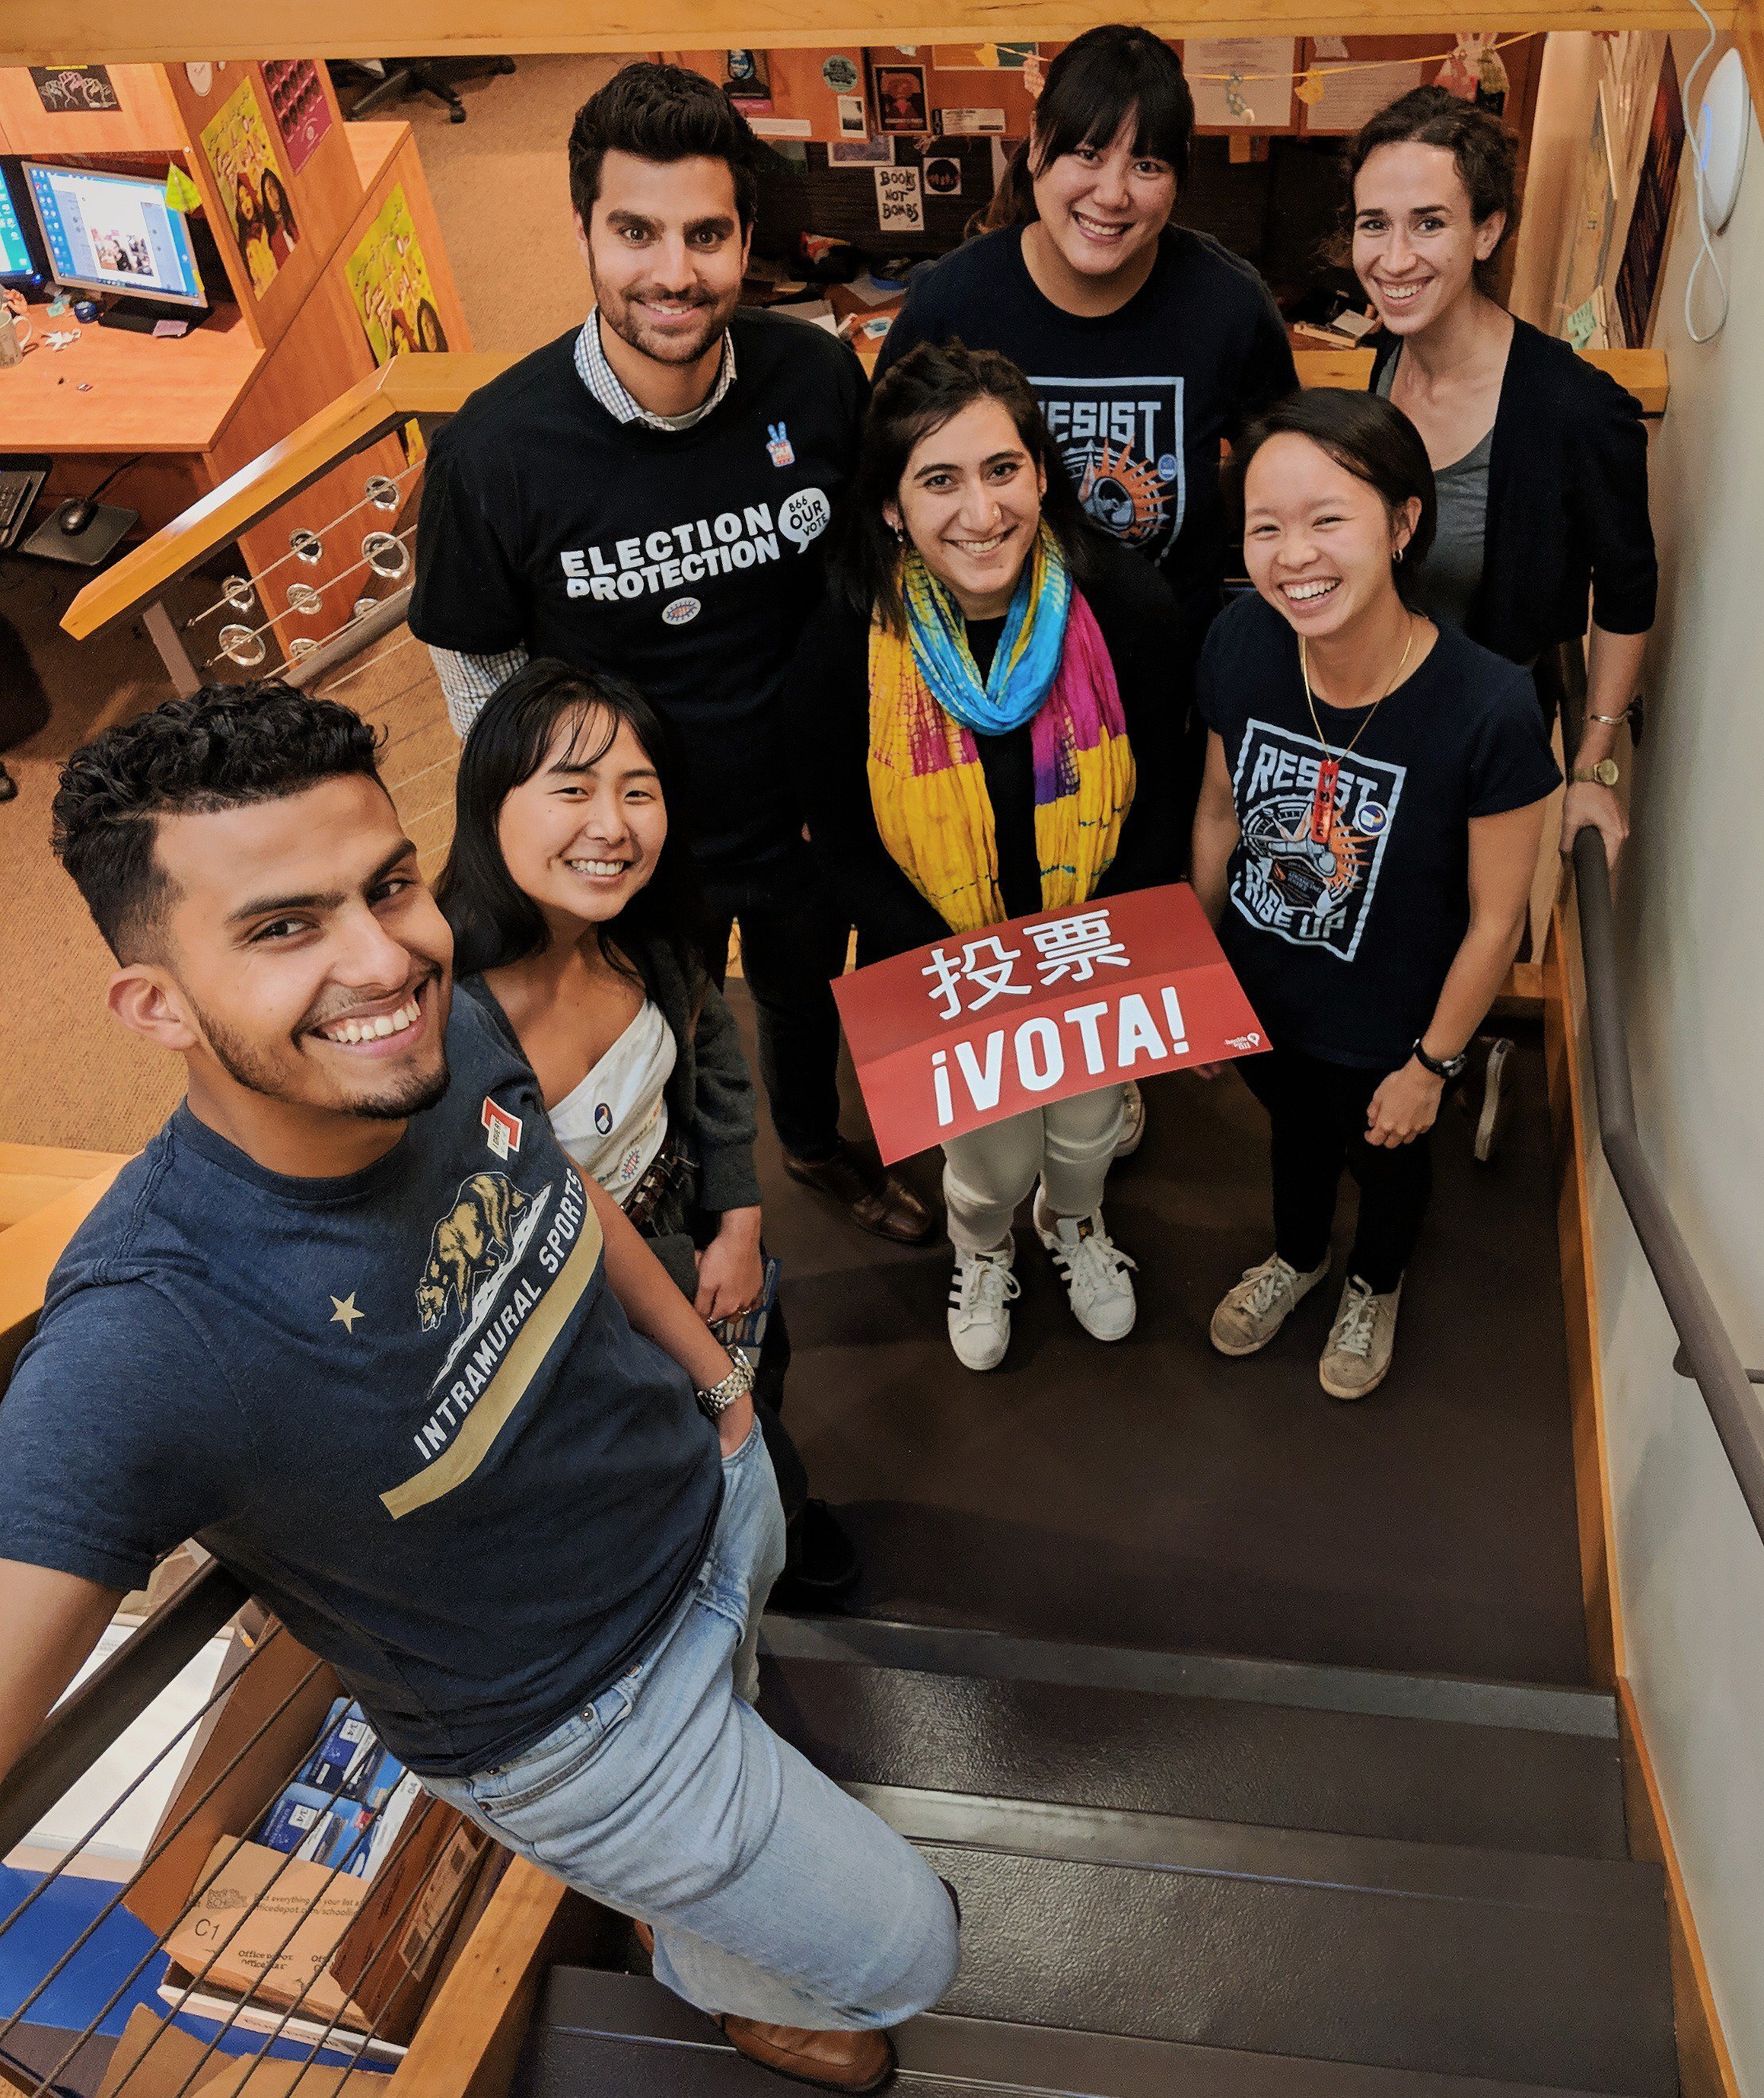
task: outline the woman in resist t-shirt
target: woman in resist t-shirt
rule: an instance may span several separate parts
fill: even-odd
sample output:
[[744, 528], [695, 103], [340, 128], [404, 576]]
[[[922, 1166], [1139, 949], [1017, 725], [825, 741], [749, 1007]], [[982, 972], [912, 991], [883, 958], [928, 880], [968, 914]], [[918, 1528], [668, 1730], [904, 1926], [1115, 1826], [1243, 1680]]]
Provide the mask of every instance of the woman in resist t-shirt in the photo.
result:
[[[878, 359], [878, 377], [920, 340], [1000, 350], [1027, 373], [1061, 455], [1092, 522], [1159, 565], [1199, 639], [1217, 607], [1227, 546], [1218, 476], [1222, 445], [1248, 417], [1293, 389], [1297, 380], [1284, 325], [1255, 269], [1207, 236], [1169, 223], [1188, 167], [1195, 118], [1192, 99], [1176, 52], [1151, 32], [1117, 23], [1086, 32], [1051, 63], [1030, 137], [1019, 150], [985, 219], [988, 231], [915, 274]], [[1189, 665], [1174, 697], [1184, 706]]]
[[1361, 1202], [1345, 1288], [1319, 1370], [1324, 1390], [1341, 1400], [1365, 1397], [1389, 1372], [1402, 1279], [1431, 1192], [1428, 1132], [1519, 947], [1548, 797], [1560, 780], [1525, 671], [1414, 611], [1398, 591], [1406, 564], [1424, 558], [1435, 530], [1435, 494], [1425, 446], [1408, 419], [1382, 397], [1323, 388], [1291, 397], [1246, 431], [1232, 473], [1244, 506], [1245, 564], [1256, 589], [1216, 622], [1200, 662], [1197, 700], [1211, 732], [1192, 847], [1194, 882], [1271, 1043], [1239, 1067], [1271, 1118], [1275, 1251], [1226, 1293], [1211, 1321], [1213, 1345], [1230, 1356], [1259, 1350], [1328, 1270], [1331, 1225], [1344, 1164], [1359, 1185]]

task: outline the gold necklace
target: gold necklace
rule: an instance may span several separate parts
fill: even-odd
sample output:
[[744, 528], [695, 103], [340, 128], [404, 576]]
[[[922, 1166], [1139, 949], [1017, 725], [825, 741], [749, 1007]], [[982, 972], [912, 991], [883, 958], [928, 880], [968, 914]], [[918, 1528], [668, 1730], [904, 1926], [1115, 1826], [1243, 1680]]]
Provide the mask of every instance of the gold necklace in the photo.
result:
[[1311, 841], [1327, 848], [1332, 841], [1336, 816], [1335, 799], [1341, 762], [1352, 753], [1384, 701], [1401, 680], [1413, 647], [1415, 619], [1410, 614], [1404, 649], [1394, 674], [1338, 757], [1332, 751], [1323, 731], [1309, 678], [1305, 637], [1298, 637], [1301, 682], [1318, 742], [1325, 754], [1319, 763], [1308, 827]]

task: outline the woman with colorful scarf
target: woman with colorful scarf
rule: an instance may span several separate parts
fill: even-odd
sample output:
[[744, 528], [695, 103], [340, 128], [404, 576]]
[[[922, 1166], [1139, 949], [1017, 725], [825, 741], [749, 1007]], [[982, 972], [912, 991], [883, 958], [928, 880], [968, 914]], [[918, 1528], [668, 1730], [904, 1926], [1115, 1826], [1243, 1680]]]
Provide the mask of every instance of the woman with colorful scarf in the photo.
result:
[[[791, 753], [813, 846], [858, 927], [861, 963], [956, 937], [978, 967], [1003, 963], [986, 931], [1015, 916], [1077, 910], [1095, 898], [1173, 879], [1182, 843], [1171, 821], [1180, 725], [1171, 679], [1180, 637], [1174, 601], [1161, 579], [1086, 520], [1025, 378], [1006, 358], [953, 345], [915, 348], [876, 388], [827, 600], [805, 631], [788, 686]], [[970, 1369], [994, 1367], [1009, 1345], [1016, 1209], [1034, 1191], [1033, 1227], [1063, 1278], [1077, 1321], [1098, 1340], [1121, 1340], [1134, 1324], [1133, 1262], [1112, 1243], [1102, 1220], [1102, 1192], [1122, 1124], [1121, 1086], [1025, 1113], [946, 1143], [943, 1186], [956, 1262], [947, 1323], [955, 1354]]]

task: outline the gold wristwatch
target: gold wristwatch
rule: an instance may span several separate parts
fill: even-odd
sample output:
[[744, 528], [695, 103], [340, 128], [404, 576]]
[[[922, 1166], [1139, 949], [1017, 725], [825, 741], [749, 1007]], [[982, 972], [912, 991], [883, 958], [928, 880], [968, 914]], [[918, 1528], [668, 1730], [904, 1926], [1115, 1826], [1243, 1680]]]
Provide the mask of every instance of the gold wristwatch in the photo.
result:
[[1570, 776], [1572, 783], [1596, 783], [1608, 788], [1617, 786], [1621, 777], [1620, 767], [1615, 760], [1608, 757], [1587, 767], [1575, 767]]

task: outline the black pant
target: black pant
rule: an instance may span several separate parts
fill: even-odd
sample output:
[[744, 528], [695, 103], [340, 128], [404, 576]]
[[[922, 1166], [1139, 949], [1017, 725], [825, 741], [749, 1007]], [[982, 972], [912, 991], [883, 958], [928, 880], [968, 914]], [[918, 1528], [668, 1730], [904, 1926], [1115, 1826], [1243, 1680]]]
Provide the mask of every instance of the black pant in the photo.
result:
[[757, 1007], [760, 1068], [774, 1128], [787, 1154], [810, 1163], [825, 1161], [838, 1147], [840, 1104], [837, 1078], [840, 1025], [830, 984], [843, 971], [850, 928], [849, 920], [826, 901], [826, 882], [816, 874], [805, 843], [796, 841], [777, 858], [746, 867], [706, 869], [702, 876], [707, 907], [707, 951], [719, 988], [723, 980], [731, 924], [739, 924], [743, 971]]
[[1387, 1073], [1332, 1064], [1297, 1051], [1275, 1047], [1267, 1054], [1245, 1058], [1237, 1065], [1246, 1082], [1270, 1114], [1275, 1244], [1279, 1255], [1302, 1274], [1313, 1271], [1327, 1257], [1341, 1177], [1345, 1165], [1359, 1188], [1359, 1208], [1348, 1270], [1382, 1295], [1397, 1288], [1419, 1239], [1433, 1186], [1429, 1132], [1395, 1149], [1374, 1146], [1365, 1140], [1367, 1107]]

